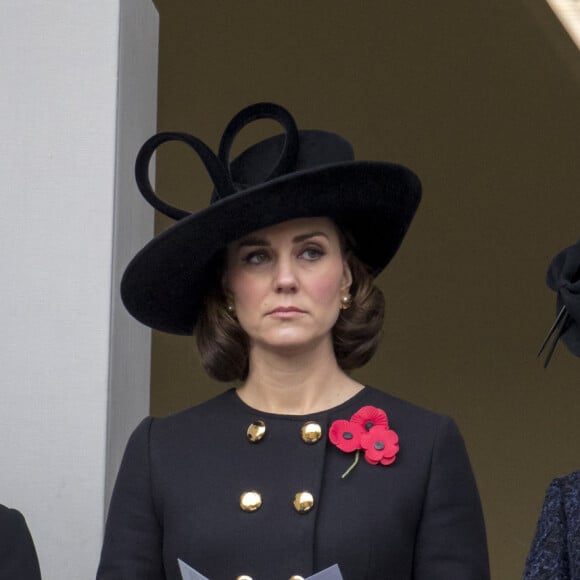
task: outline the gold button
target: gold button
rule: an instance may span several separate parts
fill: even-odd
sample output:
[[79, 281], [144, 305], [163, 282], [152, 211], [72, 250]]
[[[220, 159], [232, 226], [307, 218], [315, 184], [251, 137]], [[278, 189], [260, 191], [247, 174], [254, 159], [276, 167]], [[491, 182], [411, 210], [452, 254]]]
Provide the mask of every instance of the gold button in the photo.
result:
[[296, 511], [300, 513], [306, 513], [311, 510], [314, 504], [314, 499], [311, 493], [306, 491], [302, 491], [295, 494], [295, 496], [293, 504]]
[[252, 577], [247, 575], [241, 575], [237, 577], [236, 580], [252, 580]]
[[304, 577], [303, 577], [299, 575], [292, 575], [289, 580], [305, 580]]
[[263, 420], [256, 420], [249, 425], [247, 429], [247, 436], [249, 440], [253, 443], [257, 443], [265, 436], [266, 432], [266, 426]]
[[249, 491], [241, 494], [240, 499], [240, 506], [243, 511], [249, 512], [253, 512], [257, 510], [261, 507], [262, 503], [261, 497], [259, 493], [255, 491]]
[[303, 441], [308, 444], [313, 444], [320, 440], [322, 436], [322, 430], [321, 425], [313, 421], [309, 421], [304, 424], [301, 428], [301, 436]]

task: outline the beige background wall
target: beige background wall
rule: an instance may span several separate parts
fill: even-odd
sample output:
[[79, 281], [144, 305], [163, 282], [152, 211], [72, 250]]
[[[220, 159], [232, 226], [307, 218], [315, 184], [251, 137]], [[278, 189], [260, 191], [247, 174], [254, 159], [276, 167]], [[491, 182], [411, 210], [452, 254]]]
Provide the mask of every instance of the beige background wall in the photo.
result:
[[[158, 130], [186, 130], [216, 147], [225, 124], [244, 105], [268, 99], [290, 108], [301, 126], [332, 129], [350, 138], [359, 158], [399, 161], [415, 169], [424, 181], [424, 201], [400, 254], [378, 281], [387, 295], [387, 324], [380, 354], [357, 376], [390, 392], [456, 418], [464, 434], [479, 483], [487, 521], [494, 579], [519, 578], [546, 487], [552, 477], [580, 468], [580, 362], [561, 347], [546, 372], [534, 355], [554, 316], [555, 300], [543, 281], [551, 256], [580, 237], [580, 74], [580, 56], [542, 1], [499, 0], [427, 2], [390, 1], [361, 3], [342, 0], [315, 2], [192, 2], [188, 0], [157, 0], [161, 28]], [[152, 374], [152, 413], [167, 414], [209, 397], [224, 386], [212, 384], [199, 369], [192, 341], [155, 333]], [[203, 207], [209, 199], [209, 183], [194, 155], [170, 144], [159, 154], [158, 187], [170, 202], [192, 210]]]

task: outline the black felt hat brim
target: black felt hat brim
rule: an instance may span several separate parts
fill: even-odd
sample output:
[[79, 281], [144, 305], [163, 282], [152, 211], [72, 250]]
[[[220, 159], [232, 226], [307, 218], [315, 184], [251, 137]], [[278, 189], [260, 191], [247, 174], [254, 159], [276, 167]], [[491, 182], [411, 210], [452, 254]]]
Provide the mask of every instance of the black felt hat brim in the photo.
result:
[[228, 244], [254, 231], [288, 220], [304, 217], [329, 217], [351, 234], [356, 244], [354, 252], [376, 275], [389, 263], [401, 244], [421, 198], [421, 185], [417, 176], [406, 167], [383, 162], [353, 161], [292, 173], [231, 195], [201, 211], [186, 217], [148, 243], [130, 262], [122, 279], [121, 293], [124, 304], [132, 315], [147, 326], [170, 333], [192, 335], [209, 279], [209, 267], [214, 256]]

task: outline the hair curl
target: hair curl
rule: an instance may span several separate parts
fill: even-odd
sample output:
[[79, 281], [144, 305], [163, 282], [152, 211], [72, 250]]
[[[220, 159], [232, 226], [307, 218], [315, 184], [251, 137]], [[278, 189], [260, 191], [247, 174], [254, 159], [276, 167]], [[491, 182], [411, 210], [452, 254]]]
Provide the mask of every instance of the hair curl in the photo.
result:
[[[249, 338], [233, 315], [226, 310], [227, 299], [222, 285], [225, 257], [223, 251], [215, 262], [209, 287], [196, 326], [196, 338], [202, 365], [211, 377], [220, 381], [243, 381], [247, 378], [249, 370]], [[352, 304], [350, 308], [341, 311], [332, 331], [333, 346], [338, 365], [345, 372], [361, 367], [371, 359], [376, 350], [381, 337], [384, 315], [384, 297], [382, 292], [374, 283], [373, 277], [366, 265], [362, 262], [348, 249], [343, 249], [346, 261], [351, 270], [352, 282], [350, 289]], [[339, 232], [343, 248], [347, 244], [345, 235]]]

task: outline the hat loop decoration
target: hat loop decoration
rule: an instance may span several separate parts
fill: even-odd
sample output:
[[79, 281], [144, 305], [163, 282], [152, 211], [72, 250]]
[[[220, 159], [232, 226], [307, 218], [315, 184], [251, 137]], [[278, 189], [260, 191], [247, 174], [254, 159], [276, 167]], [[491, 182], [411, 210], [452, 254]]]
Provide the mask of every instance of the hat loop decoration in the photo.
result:
[[208, 146], [195, 137], [185, 133], [173, 132], [162, 132], [148, 139], [138, 153], [135, 166], [135, 175], [138, 188], [145, 199], [156, 209], [165, 215], [177, 221], [189, 216], [190, 212], [179, 209], [165, 202], [157, 196], [151, 185], [149, 178], [149, 166], [151, 158], [158, 147], [169, 141], [179, 141], [185, 143], [195, 150], [207, 170], [219, 197], [226, 196], [235, 192], [229, 173]]
[[541, 346], [538, 356], [543, 352], [551, 338], [554, 337], [552, 342], [548, 349], [544, 365], [544, 369], [548, 366], [558, 342], [561, 338], [572, 353], [580, 357], [580, 240], [575, 244], [565, 249], [555, 256], [550, 264], [546, 277], [547, 286], [557, 293], [557, 316]]
[[[218, 158], [231, 176], [230, 165], [230, 150], [235, 138], [245, 126], [256, 120], [263, 119], [272, 119], [280, 123], [285, 131], [285, 141], [279, 159], [264, 181], [268, 181], [287, 173], [295, 168], [299, 146], [299, 133], [295, 121], [288, 111], [280, 106], [273, 103], [258, 103], [245, 108], [235, 115], [227, 126], [221, 139], [219, 147]], [[247, 187], [247, 183], [239, 183], [240, 188]], [[214, 197], [221, 198], [220, 192], [216, 191]]]

